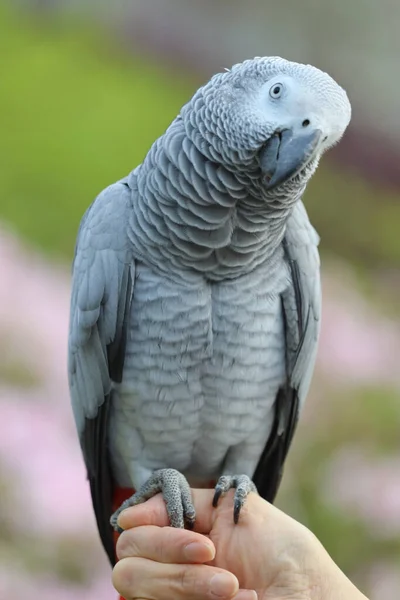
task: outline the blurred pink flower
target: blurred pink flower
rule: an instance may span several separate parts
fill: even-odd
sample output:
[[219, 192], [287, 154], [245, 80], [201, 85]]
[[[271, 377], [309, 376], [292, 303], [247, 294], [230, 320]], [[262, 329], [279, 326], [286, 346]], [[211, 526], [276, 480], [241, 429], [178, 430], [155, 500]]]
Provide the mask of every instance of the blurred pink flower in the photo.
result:
[[8, 390], [0, 390], [0, 408], [2, 416], [0, 423], [0, 458], [7, 468], [13, 470], [19, 487], [24, 492], [18, 494], [17, 499], [19, 506], [15, 507], [19, 525], [37, 531], [57, 533], [67, 533], [83, 531], [95, 533], [95, 528], [88, 484], [78, 442], [65, 427], [65, 417], [48, 404], [35, 397], [24, 398], [25, 393]]
[[377, 313], [357, 291], [348, 269], [341, 265], [335, 268], [326, 268], [323, 280], [323, 305], [321, 339], [317, 364], [326, 377], [342, 384], [349, 383], [369, 383], [376, 384], [383, 381], [386, 386], [393, 385], [400, 386], [400, 372], [398, 368], [398, 357], [400, 353], [400, 324]]
[[324, 501], [329, 505], [334, 506], [348, 514], [352, 514], [362, 519], [370, 530], [378, 537], [396, 537], [400, 535], [400, 456], [377, 457], [370, 454], [366, 448], [349, 446], [341, 447], [330, 462], [325, 467], [325, 482], [323, 488]]
[[99, 573], [95, 580], [90, 586], [80, 586], [60, 582], [50, 577], [35, 577], [28, 574], [21, 576], [21, 572], [13, 568], [5, 569], [3, 568], [0, 572], [0, 598], [14, 600], [25, 600], [29, 598], [40, 600], [116, 600], [118, 596], [111, 583], [110, 573], [105, 570]]
[[62, 397], [55, 395], [53, 400], [63, 406], [62, 400], [66, 397], [66, 344], [68, 324], [69, 294], [69, 273], [65, 267], [47, 262], [38, 254], [22, 246], [11, 234], [0, 229], [0, 271], [1, 275], [0, 298], [0, 330], [12, 333], [11, 341], [17, 345], [20, 355], [28, 365], [32, 365], [43, 379], [45, 384], [55, 391], [60, 384]]
[[399, 600], [400, 594], [400, 574], [399, 565], [383, 562], [372, 566], [365, 575], [365, 579], [367, 580], [368, 589], [367, 591], [369, 600]]

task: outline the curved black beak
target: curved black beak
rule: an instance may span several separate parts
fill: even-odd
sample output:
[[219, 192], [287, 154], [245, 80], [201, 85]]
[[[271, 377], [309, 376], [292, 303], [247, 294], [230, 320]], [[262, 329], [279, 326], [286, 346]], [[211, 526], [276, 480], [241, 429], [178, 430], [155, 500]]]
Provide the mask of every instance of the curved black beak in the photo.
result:
[[266, 188], [269, 190], [279, 185], [297, 174], [313, 157], [316, 149], [322, 136], [321, 130], [317, 129], [302, 131], [298, 134], [294, 134], [292, 130], [287, 129], [276, 133], [270, 138], [259, 154], [260, 167], [265, 177]]

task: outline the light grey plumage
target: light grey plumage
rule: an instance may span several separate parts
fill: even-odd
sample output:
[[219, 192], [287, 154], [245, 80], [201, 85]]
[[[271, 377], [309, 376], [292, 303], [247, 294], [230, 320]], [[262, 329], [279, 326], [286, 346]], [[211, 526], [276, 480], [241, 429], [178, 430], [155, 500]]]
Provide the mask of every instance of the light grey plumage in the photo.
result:
[[114, 556], [109, 520], [113, 486], [145, 488], [134, 498], [137, 502], [162, 489], [174, 524], [181, 526], [185, 517], [190, 524], [195, 517], [183, 478], [170, 469], [179, 470], [193, 485], [228, 476], [220, 482], [219, 492], [237, 485], [236, 518], [253, 479], [261, 495], [273, 501], [299, 412], [307, 394], [316, 355], [321, 310], [318, 241], [300, 198], [324, 151], [342, 137], [352, 114], [346, 93], [327, 75], [315, 68], [275, 58], [257, 58], [234, 66], [230, 71], [215, 75], [184, 107], [163, 136], [154, 143], [144, 160], [129, 176], [103, 191], [84, 215], [79, 232], [73, 270], [69, 347], [69, 378], [72, 404], [90, 481], [99, 530], [111, 562]]

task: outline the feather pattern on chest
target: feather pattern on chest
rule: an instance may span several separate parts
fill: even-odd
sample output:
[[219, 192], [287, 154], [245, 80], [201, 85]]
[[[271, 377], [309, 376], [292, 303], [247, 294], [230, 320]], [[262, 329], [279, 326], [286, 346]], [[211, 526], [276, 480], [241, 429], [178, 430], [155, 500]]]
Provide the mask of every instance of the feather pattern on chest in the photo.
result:
[[[280, 295], [289, 285], [289, 271], [283, 262], [283, 254], [281, 250], [273, 262], [233, 282], [210, 282], [201, 277], [187, 284], [157, 274], [143, 265], [137, 266], [131, 317], [122, 383], [117, 386], [113, 401], [111, 446], [117, 481], [122, 485], [128, 485], [131, 480], [130, 469], [144, 474], [147, 470], [169, 466], [190, 474], [191, 478], [208, 480], [220, 471], [229, 449], [240, 445], [248, 464], [246, 470], [251, 474], [268, 437], [273, 421], [273, 406], [278, 388], [285, 379], [285, 342]], [[135, 488], [143, 483], [142, 478], [134, 476]], [[137, 468], [129, 466], [138, 462]]]

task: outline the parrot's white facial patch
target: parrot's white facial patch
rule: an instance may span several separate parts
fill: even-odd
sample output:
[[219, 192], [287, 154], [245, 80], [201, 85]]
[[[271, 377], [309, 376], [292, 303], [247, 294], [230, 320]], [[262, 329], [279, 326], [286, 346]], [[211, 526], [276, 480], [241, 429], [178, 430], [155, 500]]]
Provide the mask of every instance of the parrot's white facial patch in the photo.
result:
[[267, 132], [266, 140], [258, 155], [265, 188], [270, 190], [292, 180], [297, 177], [297, 181], [308, 179], [315, 168], [321, 155], [330, 147], [339, 141], [347, 128], [351, 117], [351, 107], [346, 93], [330, 76], [314, 67], [281, 60], [276, 64], [274, 58], [271, 62], [274, 67], [261, 83], [253, 96], [253, 105], [260, 128]]
[[[273, 180], [281, 184], [299, 175], [302, 183], [314, 172], [320, 156], [330, 147], [340, 140], [350, 122], [351, 108], [346, 92], [327, 74], [312, 66], [293, 62], [277, 57], [258, 57], [233, 66], [229, 71], [217, 74], [197, 93], [181, 114], [186, 123], [186, 129], [198, 137], [199, 147], [209, 148], [213, 159], [242, 171], [254, 172], [255, 164], [259, 163], [267, 181]], [[267, 152], [263, 151], [268, 144]]]
[[306, 129], [319, 129], [322, 133], [321, 139], [318, 150], [321, 153], [339, 141], [343, 135], [350, 121], [351, 115], [351, 106], [346, 93], [331, 77], [316, 68], [304, 65], [298, 65], [298, 71], [292, 74], [284, 73], [276, 74], [261, 87], [257, 103], [257, 108], [274, 131], [281, 131], [287, 129], [300, 134]]

